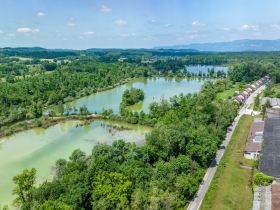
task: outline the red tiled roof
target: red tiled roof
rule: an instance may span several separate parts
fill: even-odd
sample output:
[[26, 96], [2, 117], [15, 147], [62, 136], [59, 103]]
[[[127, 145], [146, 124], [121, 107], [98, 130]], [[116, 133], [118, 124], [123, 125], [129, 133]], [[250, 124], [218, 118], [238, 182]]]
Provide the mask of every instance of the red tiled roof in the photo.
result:
[[240, 102], [242, 102], [242, 99], [240, 97], [237, 96], [235, 97], [237, 101], [238, 100]]

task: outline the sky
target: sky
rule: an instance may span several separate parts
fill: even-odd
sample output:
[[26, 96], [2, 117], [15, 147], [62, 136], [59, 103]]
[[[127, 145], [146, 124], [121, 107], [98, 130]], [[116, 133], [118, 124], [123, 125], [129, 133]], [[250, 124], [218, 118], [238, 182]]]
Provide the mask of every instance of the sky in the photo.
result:
[[260, 39], [271, 40], [280, 38], [280, 0], [236, 0], [232, 1], [216, 0], [111, 0], [0, 0], [0, 47], [32, 47], [36, 46], [51, 49], [72, 49], [79, 50], [91, 48], [151, 48], [155, 46], [169, 46], [182, 44], [224, 42], [245, 39]]

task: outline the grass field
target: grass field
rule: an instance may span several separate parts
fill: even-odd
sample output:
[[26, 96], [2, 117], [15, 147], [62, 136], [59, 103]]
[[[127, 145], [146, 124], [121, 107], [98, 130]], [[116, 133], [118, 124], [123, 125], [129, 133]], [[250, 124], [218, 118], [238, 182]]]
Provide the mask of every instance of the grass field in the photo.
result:
[[[11, 58], [17, 58], [24, 61], [29, 60], [34, 60], [31, 58], [26, 58], [15, 56], [11, 56]], [[53, 62], [54, 59], [39, 59], [42, 61], [46, 61]], [[67, 59], [65, 59], [64, 62], [72, 62]], [[56, 62], [61, 63], [61, 61], [59, 60]]]
[[236, 84], [237, 85], [229, 90], [226, 90], [222, 92], [217, 93], [217, 99], [223, 99], [221, 100], [226, 99], [228, 99], [229, 96], [232, 96], [233, 98], [233, 94], [236, 93], [234, 92], [239, 90], [238, 87], [239, 86], [237, 82]]
[[[250, 175], [251, 171], [247, 169], [239, 168], [239, 161], [244, 161], [244, 166], [252, 166], [254, 160], [249, 160], [244, 158], [243, 153], [244, 148], [249, 131], [254, 118], [249, 115], [243, 115], [240, 119], [222, 159], [214, 176], [200, 208], [202, 210], [223, 210], [230, 209], [247, 210], [252, 208], [253, 196], [252, 190], [249, 186]], [[261, 116], [255, 116], [255, 118], [261, 118]]]
[[[23, 79], [23, 76], [16, 76], [17, 79]], [[53, 72], [54, 71], [46, 71], [45, 74], [49, 74]], [[0, 78], [2, 82], [6, 82], [6, 79], [4, 78]], [[31, 77], [31, 75], [26, 75], [26, 77]], [[36, 76], [40, 74], [37, 73], [33, 76]]]

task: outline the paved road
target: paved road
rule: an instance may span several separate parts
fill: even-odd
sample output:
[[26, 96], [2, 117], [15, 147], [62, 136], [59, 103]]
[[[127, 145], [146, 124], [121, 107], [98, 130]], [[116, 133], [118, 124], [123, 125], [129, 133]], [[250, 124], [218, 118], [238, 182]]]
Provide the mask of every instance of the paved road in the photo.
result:
[[221, 159], [230, 140], [236, 126], [241, 116], [247, 111], [248, 114], [247, 107], [255, 100], [253, 100], [256, 95], [262, 91], [265, 87], [265, 84], [258, 89], [247, 99], [246, 103], [240, 110], [237, 116], [234, 120], [232, 124], [227, 129], [227, 134], [218, 151], [215, 158], [212, 162], [205, 175], [194, 197], [188, 207], [187, 210], [199, 210], [202, 201], [207, 191], [211, 181], [216, 171], [218, 165]]

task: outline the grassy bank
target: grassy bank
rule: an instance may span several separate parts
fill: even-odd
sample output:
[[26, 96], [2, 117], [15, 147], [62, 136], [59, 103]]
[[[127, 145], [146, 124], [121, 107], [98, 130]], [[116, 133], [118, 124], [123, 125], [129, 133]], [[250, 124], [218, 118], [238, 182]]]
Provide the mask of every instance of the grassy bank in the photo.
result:
[[253, 200], [252, 188], [249, 187], [249, 183], [251, 170], [241, 168], [239, 163], [243, 162], [242, 165], [251, 167], [253, 164], [253, 160], [249, 160], [244, 158], [243, 153], [244, 148], [249, 131], [254, 118], [261, 118], [261, 116], [257, 116], [253, 117], [249, 115], [243, 115], [240, 119], [238, 124], [234, 132], [226, 150], [222, 158], [215, 174], [209, 187], [208, 191], [205, 196], [200, 209], [203, 210], [213, 209], [217, 210], [222, 209], [251, 209]]
[[217, 99], [223, 99], [221, 100], [228, 99], [229, 96], [233, 97], [235, 92], [235, 91], [239, 91], [239, 87], [238, 89], [239, 85], [237, 83], [236, 86], [232, 88], [228, 89], [230, 90], [225, 90], [222, 92], [217, 93]]

